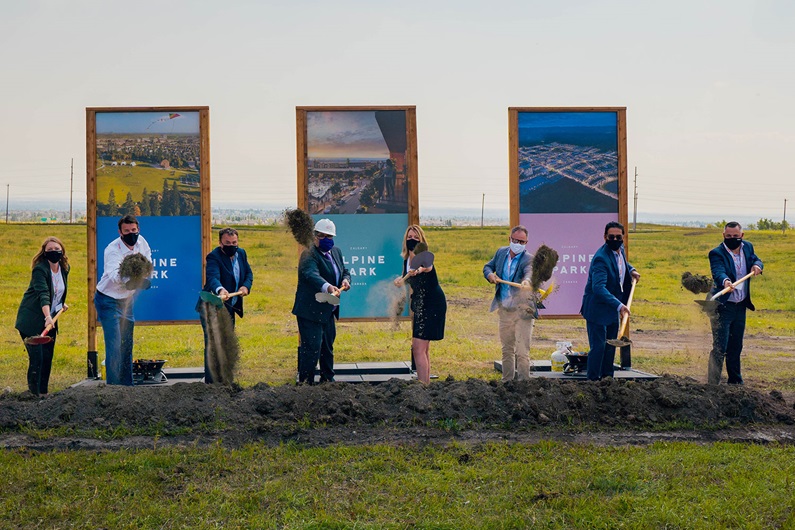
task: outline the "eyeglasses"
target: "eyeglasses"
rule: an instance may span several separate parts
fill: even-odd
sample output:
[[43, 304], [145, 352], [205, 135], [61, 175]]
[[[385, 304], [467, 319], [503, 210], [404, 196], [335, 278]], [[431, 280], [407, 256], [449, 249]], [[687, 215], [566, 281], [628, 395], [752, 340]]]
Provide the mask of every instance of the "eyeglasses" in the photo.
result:
[[607, 240], [610, 240], [623, 241], [623, 235], [617, 235], [609, 234], [611, 235], [607, 235]]
[[527, 240], [523, 240], [517, 239], [511, 237], [510, 240], [512, 243], [519, 244], [527, 244]]
[[333, 239], [334, 236], [326, 234], [319, 233], [315, 232], [315, 237], [317, 237], [319, 239]]

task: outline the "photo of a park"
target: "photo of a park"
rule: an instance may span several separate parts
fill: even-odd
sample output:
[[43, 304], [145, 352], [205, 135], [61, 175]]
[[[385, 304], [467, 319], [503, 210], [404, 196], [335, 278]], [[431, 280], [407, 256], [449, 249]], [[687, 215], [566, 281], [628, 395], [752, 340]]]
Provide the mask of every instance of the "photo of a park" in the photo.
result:
[[115, 216], [129, 214], [140, 216], [192, 216], [200, 214], [200, 141], [198, 112], [173, 113], [153, 112], [118, 112], [114, 113], [97, 113], [96, 156], [97, 216]]

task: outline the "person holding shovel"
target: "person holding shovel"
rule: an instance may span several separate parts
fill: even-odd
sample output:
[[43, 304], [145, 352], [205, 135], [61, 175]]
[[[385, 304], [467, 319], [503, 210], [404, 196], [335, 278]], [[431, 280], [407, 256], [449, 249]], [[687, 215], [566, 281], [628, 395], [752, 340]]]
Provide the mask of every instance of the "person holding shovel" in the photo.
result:
[[589, 380], [598, 380], [604, 377], [612, 377], [614, 373], [615, 346], [606, 344], [607, 338], [617, 338], [620, 319], [629, 314], [628, 302], [633, 279], [637, 282], [641, 276], [627, 260], [623, 245], [625, 232], [622, 224], [612, 221], [605, 226], [604, 235], [604, 244], [596, 252], [591, 262], [580, 312], [585, 319], [590, 349], [587, 362], [587, 376]]
[[742, 351], [747, 309], [754, 311], [755, 307], [751, 301], [750, 280], [734, 285], [737, 280], [748, 274], [762, 275], [763, 264], [756, 254], [751, 243], [743, 240], [744, 233], [739, 222], [730, 222], [725, 225], [723, 233], [723, 242], [709, 252], [709, 259], [714, 286], [710, 296], [723, 289], [730, 289], [727, 293], [717, 299], [718, 305], [710, 315], [713, 339], [708, 368], [708, 383], [719, 384], [725, 358], [728, 378], [728, 384], [743, 384], [740, 356]]
[[[69, 262], [63, 243], [56, 237], [51, 236], [46, 238], [32, 261], [32, 272], [30, 284], [24, 294], [18, 310], [15, 326], [24, 342], [29, 358], [29, 366], [27, 374], [28, 388], [32, 395], [47, 395], [58, 325], [53, 319], [58, 313], [67, 309], [65, 302], [68, 282]], [[52, 338], [48, 342], [32, 344], [24, 339], [42, 335]]]
[[[219, 297], [230, 316], [233, 330], [235, 325], [235, 314], [243, 318], [243, 297], [249, 295], [253, 282], [253, 272], [249, 264], [245, 250], [239, 247], [238, 232], [232, 228], [225, 228], [219, 231], [219, 245], [206, 256], [205, 267], [205, 273], [206, 279], [203, 291], [211, 293]], [[201, 311], [201, 304], [201, 297], [195, 309], [199, 312], [205, 340], [204, 360], [205, 372], [205, 383], [214, 383], [208, 364], [208, 343], [207, 320], [205, 312]]]
[[[511, 229], [508, 246], [499, 248], [493, 258], [483, 267], [483, 275], [491, 283], [496, 285], [495, 294], [489, 311], [497, 310], [499, 318], [499, 332], [502, 348], [502, 381], [509, 381], [514, 379], [525, 380], [529, 378], [530, 366], [529, 351], [536, 309], [531, 290], [532, 256], [526, 249], [528, 238], [528, 229], [520, 224]], [[522, 284], [524, 289], [499, 282], [501, 280]]]
[[118, 221], [119, 237], [110, 242], [104, 250], [104, 270], [96, 288], [94, 303], [98, 319], [102, 326], [105, 344], [106, 383], [110, 385], [133, 386], [132, 364], [134, 321], [133, 313], [134, 295], [137, 290], [148, 288], [151, 281], [147, 279], [140, 282], [121, 276], [120, 269], [122, 262], [127, 255], [140, 254], [151, 264], [152, 259], [149, 244], [140, 234], [138, 219], [129, 213]]
[[[322, 219], [315, 223], [313, 245], [302, 252], [298, 268], [298, 282], [292, 313], [296, 316], [300, 342], [298, 350], [298, 383], [314, 384], [315, 368], [319, 360], [321, 373], [320, 383], [334, 381], [334, 366], [333, 348], [336, 332], [335, 319], [339, 317], [339, 297], [341, 292], [349, 290], [351, 277], [340, 250], [333, 245], [336, 232], [335, 224], [330, 219]], [[317, 294], [337, 297], [333, 304]]]

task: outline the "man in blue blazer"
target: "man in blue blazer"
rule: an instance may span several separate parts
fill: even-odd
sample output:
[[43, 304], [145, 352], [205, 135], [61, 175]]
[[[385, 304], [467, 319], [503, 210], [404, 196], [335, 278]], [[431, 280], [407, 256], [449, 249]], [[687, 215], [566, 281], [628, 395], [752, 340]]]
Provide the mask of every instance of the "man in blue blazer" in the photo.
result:
[[[731, 288], [730, 292], [718, 298], [719, 305], [710, 317], [713, 337], [713, 342], [708, 369], [708, 383], [713, 384], [720, 384], [723, 363], [725, 358], [729, 384], [743, 384], [740, 356], [742, 351], [747, 309], [755, 310], [750, 294], [751, 279], [735, 287]], [[724, 241], [709, 252], [709, 258], [714, 287], [709, 296], [732, 285], [736, 280], [752, 272], [755, 276], [762, 274], [763, 262], [756, 256], [752, 243], [743, 240], [744, 233], [740, 224], [736, 222], [730, 222], [725, 225], [723, 233]]]
[[[535, 298], [530, 290], [532, 255], [526, 251], [528, 232], [526, 227], [519, 225], [512, 228], [509, 238], [509, 245], [499, 248], [494, 256], [483, 268], [483, 275], [491, 283], [496, 285], [494, 298], [489, 311], [498, 311], [499, 319], [499, 332], [502, 348], [502, 381], [513, 380], [515, 376], [520, 380], [528, 379], [530, 368], [529, 351], [536, 309]], [[525, 289], [514, 287], [497, 282], [497, 278], [524, 285]]]
[[623, 243], [625, 233], [623, 225], [617, 222], [610, 222], [605, 226], [604, 235], [605, 244], [596, 251], [591, 263], [580, 312], [585, 319], [590, 348], [587, 365], [587, 376], [589, 380], [598, 380], [604, 377], [613, 376], [614, 370], [615, 347], [606, 344], [607, 338], [617, 338], [618, 329], [620, 320], [625, 314], [629, 314], [629, 308], [625, 305], [629, 298], [632, 278], [638, 280], [641, 276], [632, 265], [627, 261]]
[[[253, 281], [253, 273], [248, 261], [245, 249], [239, 248], [238, 233], [234, 228], [224, 228], [219, 233], [219, 245], [206, 256], [205, 273], [206, 280], [203, 290], [221, 296], [242, 290], [241, 295], [232, 298], [224, 302], [225, 307], [229, 313], [234, 328], [236, 314], [243, 318], [243, 297], [249, 294]], [[202, 300], [198, 301], [196, 308], [199, 312], [205, 340], [205, 383], [213, 383], [208, 364], [208, 345], [207, 323], [200, 306]]]
[[313, 384], [316, 365], [319, 360], [321, 373], [320, 382], [334, 381], [334, 366], [333, 346], [336, 335], [335, 318], [339, 317], [339, 306], [317, 301], [316, 293], [327, 293], [337, 296], [343, 291], [350, 289], [350, 274], [345, 265], [341, 251], [333, 245], [336, 229], [334, 223], [328, 219], [321, 219], [315, 224], [313, 246], [302, 253], [299, 264], [297, 289], [292, 313], [296, 315], [299, 333], [298, 364], [299, 383]]

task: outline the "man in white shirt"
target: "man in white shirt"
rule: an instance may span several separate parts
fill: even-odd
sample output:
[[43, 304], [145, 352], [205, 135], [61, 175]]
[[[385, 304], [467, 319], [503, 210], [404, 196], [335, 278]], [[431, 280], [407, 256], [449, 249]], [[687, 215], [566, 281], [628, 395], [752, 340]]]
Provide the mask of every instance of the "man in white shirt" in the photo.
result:
[[133, 386], [132, 365], [133, 335], [134, 327], [133, 307], [136, 290], [148, 288], [149, 279], [142, 284], [134, 285], [129, 278], [121, 277], [119, 273], [120, 264], [125, 257], [138, 252], [151, 262], [151, 250], [147, 242], [139, 233], [139, 223], [134, 215], [125, 215], [118, 222], [119, 236], [104, 249], [104, 270], [96, 290], [94, 301], [98, 319], [102, 326], [105, 340], [105, 359], [107, 384]]

